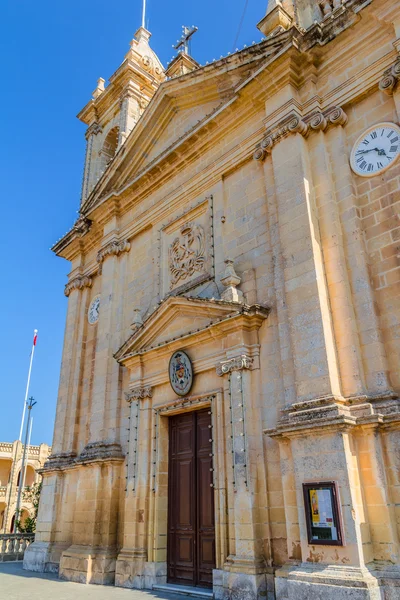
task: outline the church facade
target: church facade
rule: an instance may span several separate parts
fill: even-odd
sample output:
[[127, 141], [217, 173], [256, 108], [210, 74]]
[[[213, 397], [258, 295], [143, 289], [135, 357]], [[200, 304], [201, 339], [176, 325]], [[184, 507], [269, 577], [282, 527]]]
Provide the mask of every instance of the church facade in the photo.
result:
[[56, 254], [70, 262], [67, 320], [52, 454], [43, 469], [43, 487], [36, 537], [25, 556], [25, 569], [56, 572], [66, 580], [144, 589], [165, 585], [187, 585], [210, 590], [216, 599], [400, 599], [400, 219], [400, 4], [398, 0], [271, 0], [258, 26], [265, 36], [261, 42], [202, 67], [184, 51], [165, 69], [149, 46], [150, 33], [140, 27], [125, 58], [106, 86], [102, 78], [79, 118], [89, 126], [80, 215], [72, 229], [53, 247]]

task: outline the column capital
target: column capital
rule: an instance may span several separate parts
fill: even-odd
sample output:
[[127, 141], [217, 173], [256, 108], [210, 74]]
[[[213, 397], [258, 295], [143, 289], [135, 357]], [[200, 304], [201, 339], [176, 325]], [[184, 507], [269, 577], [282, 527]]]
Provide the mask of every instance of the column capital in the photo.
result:
[[97, 135], [97, 134], [102, 132], [102, 128], [99, 123], [95, 122], [88, 127], [88, 128], [85, 133], [85, 137], [87, 141], [91, 135]]
[[222, 376], [230, 373], [233, 371], [237, 371], [245, 369], [251, 369], [253, 365], [253, 359], [247, 355], [243, 354], [224, 361], [219, 362], [216, 366], [216, 371], [218, 376]]
[[254, 161], [263, 161], [267, 154], [271, 153], [274, 146], [278, 142], [289, 135], [298, 133], [305, 137], [312, 131], [324, 131], [328, 126], [345, 125], [347, 122], [347, 115], [341, 107], [333, 106], [324, 111], [314, 111], [302, 117], [298, 113], [293, 111], [271, 128], [256, 147], [253, 154]]
[[130, 251], [130, 243], [126, 240], [117, 241], [119, 240], [113, 240], [103, 247], [97, 254], [97, 262], [99, 266], [99, 270], [101, 271], [101, 266], [104, 261], [107, 257], [114, 256], [119, 256], [121, 253]]
[[398, 82], [400, 78], [400, 60], [397, 60], [390, 68], [385, 71], [379, 83], [379, 89], [389, 96], [393, 94]]
[[132, 389], [127, 392], [125, 392], [125, 395], [127, 402], [131, 403], [133, 401], [141, 400], [147, 398], [152, 398], [153, 392], [153, 388], [150, 386], [146, 386], [144, 387], [137, 387]]
[[68, 297], [73, 290], [81, 290], [86, 287], [92, 287], [92, 278], [90, 277], [80, 275], [68, 282], [65, 287], [64, 294]]

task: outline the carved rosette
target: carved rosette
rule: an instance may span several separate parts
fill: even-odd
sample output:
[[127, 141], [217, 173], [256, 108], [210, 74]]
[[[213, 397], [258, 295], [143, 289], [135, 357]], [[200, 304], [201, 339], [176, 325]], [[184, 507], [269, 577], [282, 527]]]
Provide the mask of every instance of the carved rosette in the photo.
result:
[[400, 78], [400, 60], [398, 60], [392, 67], [386, 70], [382, 78], [379, 83], [379, 89], [388, 95], [392, 95], [395, 89]]
[[69, 282], [65, 287], [64, 294], [68, 297], [73, 290], [81, 290], [86, 287], [91, 287], [92, 285], [92, 280], [90, 277], [86, 276], [78, 276]]
[[218, 376], [222, 376], [231, 372], [246, 369], [251, 369], [253, 364], [253, 358], [243, 354], [228, 360], [219, 362], [216, 366], [216, 371]]
[[99, 272], [101, 273], [102, 264], [107, 257], [111, 256], [118, 256], [124, 252], [128, 252], [130, 249], [130, 244], [127, 240], [119, 241], [114, 240], [108, 244], [98, 252], [97, 257], [97, 262], [99, 266]]
[[333, 107], [326, 111], [314, 113], [307, 115], [303, 118], [296, 114], [293, 114], [286, 118], [266, 134], [260, 143], [256, 147], [253, 154], [254, 160], [259, 161], [264, 160], [267, 154], [271, 153], [273, 147], [277, 142], [291, 134], [299, 134], [305, 137], [309, 134], [310, 130], [317, 131], [324, 131], [330, 125], [345, 125], [347, 121], [347, 116], [341, 107]]
[[131, 403], [133, 401], [142, 400], [146, 398], [152, 398], [152, 389], [151, 385], [146, 387], [138, 387], [133, 389], [128, 392], [125, 393], [125, 395], [127, 402]]

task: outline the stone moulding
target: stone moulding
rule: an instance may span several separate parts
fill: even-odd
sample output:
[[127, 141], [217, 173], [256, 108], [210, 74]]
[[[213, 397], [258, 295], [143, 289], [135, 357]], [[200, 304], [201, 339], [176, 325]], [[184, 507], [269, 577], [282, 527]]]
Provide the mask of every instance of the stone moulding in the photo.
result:
[[253, 154], [254, 161], [263, 161], [267, 154], [271, 153], [274, 145], [284, 138], [291, 134], [298, 133], [305, 137], [312, 131], [325, 131], [329, 125], [340, 125], [344, 126], [347, 122], [347, 116], [343, 109], [339, 107], [332, 107], [323, 112], [315, 111], [303, 117], [294, 112], [280, 122], [264, 136], [260, 143], [256, 147]]
[[216, 371], [218, 376], [222, 376], [231, 372], [246, 369], [251, 369], [253, 366], [253, 358], [250, 357], [244, 354], [224, 361], [219, 362], [216, 366]]
[[386, 94], [390, 96], [394, 93], [395, 89], [400, 78], [400, 60], [397, 60], [395, 64], [385, 71], [383, 76], [379, 83], [379, 89]]
[[396, 394], [390, 391], [383, 394], [375, 395], [365, 395], [347, 398], [332, 396], [319, 397], [309, 400], [295, 403], [281, 410], [281, 416], [276, 428], [263, 431], [269, 437], [280, 437], [300, 435], [304, 435], [306, 431], [317, 428], [328, 429], [368, 426], [395, 426], [400, 428], [400, 400]]
[[87, 276], [78, 276], [66, 284], [64, 292], [65, 296], [69, 297], [70, 293], [74, 290], [81, 290], [86, 287], [91, 287], [92, 285], [92, 278]]
[[153, 389], [150, 385], [145, 387], [138, 387], [134, 388], [128, 392], [125, 393], [125, 395], [127, 402], [131, 403], [133, 401], [141, 400], [147, 398], [152, 398], [153, 393]]
[[101, 273], [102, 264], [107, 257], [112, 256], [118, 256], [124, 252], [129, 252], [131, 244], [126, 240], [117, 241], [119, 240], [113, 240], [101, 249], [97, 254], [97, 262], [99, 266], [99, 272]]
[[107, 461], [118, 462], [122, 462], [125, 458], [121, 448], [120, 444], [111, 442], [100, 441], [88, 443], [79, 456], [74, 452], [64, 452], [51, 455], [48, 459], [40, 473], [44, 473], [54, 471], [61, 471], [78, 467], [81, 465]]

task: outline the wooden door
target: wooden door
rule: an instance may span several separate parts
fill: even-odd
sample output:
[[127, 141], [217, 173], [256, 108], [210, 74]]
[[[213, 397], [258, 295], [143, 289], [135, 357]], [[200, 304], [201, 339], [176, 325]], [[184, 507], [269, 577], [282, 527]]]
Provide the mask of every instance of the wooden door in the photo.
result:
[[211, 416], [207, 410], [178, 415], [169, 419], [169, 464], [168, 557], [168, 581], [184, 585], [212, 587], [212, 571], [215, 565], [214, 491], [212, 485], [212, 467]]

